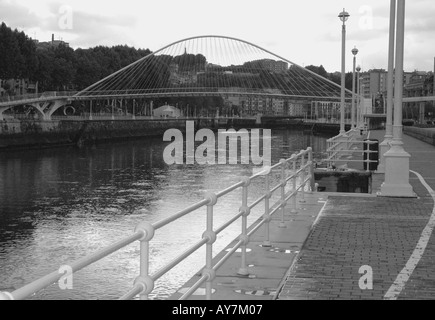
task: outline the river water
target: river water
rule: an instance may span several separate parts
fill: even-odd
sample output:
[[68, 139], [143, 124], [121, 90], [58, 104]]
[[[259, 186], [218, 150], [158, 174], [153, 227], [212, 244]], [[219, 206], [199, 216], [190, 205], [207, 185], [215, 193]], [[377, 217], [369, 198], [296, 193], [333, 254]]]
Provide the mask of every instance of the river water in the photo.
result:
[[[82, 257], [133, 233], [136, 225], [141, 221], [156, 222], [202, 199], [205, 192], [221, 190], [239, 181], [241, 177], [249, 177], [253, 172], [253, 165], [166, 165], [163, 159], [163, 152], [168, 143], [159, 138], [145, 138], [121, 142], [102, 143], [95, 146], [82, 148], [68, 147], [47, 149], [0, 152], [0, 291], [12, 291]], [[56, 283], [34, 295], [29, 299], [117, 299], [131, 288], [139, 272], [139, 243], [137, 242], [74, 274], [72, 290], [62, 290]], [[151, 273], [156, 271], [200, 239], [205, 229], [205, 209], [200, 209], [157, 232], [151, 243]], [[326, 149], [326, 137], [312, 135], [298, 131], [282, 130], [272, 130], [272, 165], [309, 145], [313, 147], [316, 158]], [[177, 290], [205, 264], [204, 253], [202, 249], [156, 282], [155, 291], [149, 296], [154, 299], [165, 299]], [[214, 226], [219, 227], [237, 213], [241, 203], [240, 191], [236, 190], [216, 205]], [[214, 249], [214, 256], [240, 234], [240, 219], [220, 235]], [[250, 186], [250, 199], [255, 201], [261, 193], [262, 183]], [[258, 207], [249, 218], [250, 224], [264, 213]]]

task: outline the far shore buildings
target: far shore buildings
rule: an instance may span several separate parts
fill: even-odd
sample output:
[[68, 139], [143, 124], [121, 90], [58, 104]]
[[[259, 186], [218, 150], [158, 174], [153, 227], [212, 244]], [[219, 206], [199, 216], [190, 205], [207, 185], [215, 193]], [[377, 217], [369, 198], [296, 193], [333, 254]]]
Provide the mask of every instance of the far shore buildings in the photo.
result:
[[53, 33], [51, 41], [43, 42], [39, 42], [39, 40], [34, 39], [33, 41], [38, 49], [41, 49], [53, 47], [57, 47], [61, 45], [63, 45], [67, 47], [69, 47], [69, 43], [65, 42], [61, 39], [55, 40], [55, 36]]
[[[387, 96], [387, 82], [388, 72], [383, 69], [372, 69], [360, 74], [360, 86], [361, 94], [367, 99], [371, 99], [372, 101], [374, 113], [385, 113], [385, 100]], [[416, 70], [412, 72], [403, 72], [403, 84], [404, 88], [403, 93], [404, 97], [429, 96], [434, 94], [434, 88], [433, 71], [428, 72]]]

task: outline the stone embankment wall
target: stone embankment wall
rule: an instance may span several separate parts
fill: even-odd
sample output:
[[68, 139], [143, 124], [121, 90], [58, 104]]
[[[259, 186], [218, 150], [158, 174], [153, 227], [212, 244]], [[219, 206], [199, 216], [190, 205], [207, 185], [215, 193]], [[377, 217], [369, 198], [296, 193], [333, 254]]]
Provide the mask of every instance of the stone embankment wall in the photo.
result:
[[[4, 121], [0, 122], [0, 149], [22, 147], [43, 147], [61, 145], [79, 145], [99, 141], [116, 140], [128, 138], [152, 136], [159, 136], [163, 135], [165, 131], [171, 128], [179, 129], [184, 132], [186, 120], [169, 119], [165, 120], [98, 120], [91, 121], [81, 120], [42, 121], [26, 120]], [[195, 119], [195, 129], [215, 126], [215, 123], [210, 119]]]
[[267, 128], [305, 130], [322, 133], [338, 133], [339, 125], [318, 124], [314, 126], [298, 121], [268, 120], [261, 124], [257, 123], [255, 119], [235, 118], [223, 118], [215, 119], [211, 118], [165, 119], [118, 120], [56, 120], [52, 121], [32, 120], [14, 120], [0, 121], [0, 149], [31, 147], [45, 147], [65, 145], [81, 145], [101, 141], [118, 140], [151, 136], [162, 136], [166, 130], [173, 128], [184, 132], [187, 120], [195, 122], [195, 129], [206, 128], [216, 129], [221, 128], [226, 129], [233, 128], [237, 130], [243, 128]]

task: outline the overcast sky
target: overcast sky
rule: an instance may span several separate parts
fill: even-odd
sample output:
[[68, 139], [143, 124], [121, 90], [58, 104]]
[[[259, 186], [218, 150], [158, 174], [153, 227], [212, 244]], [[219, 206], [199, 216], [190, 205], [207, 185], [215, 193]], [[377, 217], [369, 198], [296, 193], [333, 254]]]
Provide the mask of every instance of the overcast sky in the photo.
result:
[[[75, 48], [86, 48], [101, 45], [127, 45], [155, 51], [173, 42], [189, 37], [203, 35], [220, 35], [238, 38], [255, 44], [300, 65], [323, 65], [328, 72], [340, 71], [341, 66], [341, 23], [337, 15], [345, 8], [350, 17], [346, 24], [347, 28], [346, 47], [346, 70], [352, 71], [352, 57], [351, 50], [355, 45], [359, 50], [357, 61], [364, 71], [373, 68], [387, 68], [389, 14], [390, 0], [179, 0], [0, 0], [0, 20], [12, 28], [25, 32], [31, 37], [43, 41], [49, 41], [53, 32], [56, 39], [61, 38]], [[405, 71], [417, 70], [429, 71], [434, 69], [435, 44], [435, 0], [407, 0], [406, 5], [405, 48]]]

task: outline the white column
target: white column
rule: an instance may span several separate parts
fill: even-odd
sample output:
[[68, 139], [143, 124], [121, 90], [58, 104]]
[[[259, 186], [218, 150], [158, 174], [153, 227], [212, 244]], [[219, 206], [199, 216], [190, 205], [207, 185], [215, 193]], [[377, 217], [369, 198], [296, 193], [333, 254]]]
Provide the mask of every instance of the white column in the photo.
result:
[[[341, 76], [341, 94], [340, 115], [340, 134], [344, 134], [345, 132], [345, 40], [346, 34], [345, 19], [343, 19], [342, 30], [342, 55]], [[343, 8], [343, 12], [345, 11]]]
[[358, 52], [358, 51], [355, 47], [352, 51], [353, 57], [353, 62], [352, 81], [352, 94], [351, 113], [351, 129], [353, 129], [356, 127], [355, 106], [355, 79], [356, 59], [356, 55]]
[[357, 128], [360, 128], [360, 110], [361, 106], [360, 105], [361, 101], [360, 96], [360, 67], [358, 67], [357, 70], [357, 92], [356, 111], [356, 124]]
[[380, 162], [377, 171], [379, 173], [385, 173], [385, 159], [384, 155], [390, 148], [390, 144], [392, 140], [393, 136], [393, 121], [394, 87], [394, 56], [395, 34], [395, 27], [396, 5], [396, 0], [390, 0], [390, 18], [389, 45], [388, 64], [387, 87], [387, 104], [386, 127], [386, 133], [384, 137], [384, 141], [380, 144], [379, 149], [379, 156]]
[[395, 87], [394, 94], [394, 114], [393, 137], [390, 150], [385, 155], [386, 168], [385, 173], [385, 180], [381, 187], [381, 196], [404, 197], [415, 197], [412, 187], [409, 183], [409, 161], [410, 155], [403, 149], [402, 134], [402, 114], [403, 92], [403, 72], [404, 50], [405, 7], [405, 0], [397, 0], [397, 24], [396, 47]]

